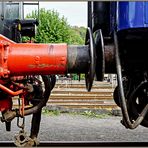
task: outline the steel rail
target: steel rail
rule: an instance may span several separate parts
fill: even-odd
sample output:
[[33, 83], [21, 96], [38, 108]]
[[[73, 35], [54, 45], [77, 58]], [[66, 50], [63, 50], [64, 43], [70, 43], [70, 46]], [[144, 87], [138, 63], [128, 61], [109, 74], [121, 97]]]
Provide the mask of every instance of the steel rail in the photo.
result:
[[[41, 141], [39, 145], [37, 146], [40, 147], [128, 147], [126, 146], [133, 147], [148, 147], [148, 142], [119, 142], [107, 141], [101, 142], [103, 141]], [[14, 143], [12, 142], [14, 141], [0, 141], [0, 147], [15, 147]]]

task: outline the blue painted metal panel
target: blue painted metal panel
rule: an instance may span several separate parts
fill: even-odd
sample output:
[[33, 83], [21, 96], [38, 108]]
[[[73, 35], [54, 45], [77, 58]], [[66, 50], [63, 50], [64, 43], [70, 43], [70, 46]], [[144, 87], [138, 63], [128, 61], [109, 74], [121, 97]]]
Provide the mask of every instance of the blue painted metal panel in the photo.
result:
[[145, 23], [148, 24], [148, 3], [145, 3]]
[[129, 29], [130, 28], [135, 28], [148, 27], [148, 2], [144, 2], [138, 1], [134, 2], [133, 1], [129, 2], [117, 2], [117, 12], [116, 16], [117, 26], [117, 30]]

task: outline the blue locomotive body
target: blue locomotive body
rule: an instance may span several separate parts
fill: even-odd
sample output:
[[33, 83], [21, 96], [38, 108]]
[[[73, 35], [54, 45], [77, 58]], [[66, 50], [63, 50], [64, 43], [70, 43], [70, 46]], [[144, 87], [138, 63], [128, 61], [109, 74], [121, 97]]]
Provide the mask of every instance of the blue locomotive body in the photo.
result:
[[[121, 108], [123, 116], [122, 124], [127, 128], [134, 129], [140, 124], [148, 128], [148, 114], [143, 114], [145, 109], [144, 108], [147, 104], [148, 97], [146, 93], [148, 92], [147, 88], [148, 84], [148, 60], [147, 56], [148, 28], [148, 2], [142, 1], [123, 1], [115, 2], [107, 1], [109, 2], [94, 1], [88, 5], [90, 9], [88, 12], [88, 27], [92, 28], [94, 34], [95, 42], [95, 46], [97, 58], [96, 63], [96, 76], [99, 81], [103, 79], [102, 75], [105, 73], [110, 73], [117, 72], [117, 77], [118, 85], [114, 92], [114, 99], [117, 105]], [[139, 114], [144, 120], [138, 120], [140, 119]], [[108, 60], [110, 56], [112, 59]]]
[[143, 2], [145, 1], [141, 2], [139, 1], [137, 2], [117, 2], [117, 7], [116, 12], [117, 12], [116, 16], [117, 30], [120, 30], [132, 28], [137, 28], [148, 27], [148, 2]]
[[[94, 32], [99, 29], [101, 29], [104, 37], [111, 36], [114, 30], [115, 31], [133, 30], [133, 27], [137, 32], [137, 29], [140, 29], [140, 32], [142, 28], [148, 28], [148, 2], [144, 1], [121, 1], [119, 2], [93, 2], [93, 10], [88, 12], [89, 17], [88, 18], [88, 26], [92, 26], [93, 31]], [[91, 18], [90, 20], [91, 16], [93, 16], [92, 21]]]
[[110, 29], [113, 31], [115, 28], [118, 31], [126, 29], [139, 28], [144, 28], [148, 27], [148, 2], [144, 1], [140, 2], [141, 1], [130, 1], [128, 2], [111, 2], [110, 7]]

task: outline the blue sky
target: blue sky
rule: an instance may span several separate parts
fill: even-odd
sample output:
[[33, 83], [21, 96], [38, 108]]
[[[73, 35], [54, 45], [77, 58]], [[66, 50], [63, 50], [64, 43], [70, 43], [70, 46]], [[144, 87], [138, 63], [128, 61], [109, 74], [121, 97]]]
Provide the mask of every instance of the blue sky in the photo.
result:
[[[61, 2], [57, 1], [59, 2], [40, 2], [40, 8], [43, 8], [53, 10], [53, 9], [58, 11], [56, 12], [59, 12], [60, 16], [63, 16], [63, 14], [65, 18], [67, 18], [68, 23], [72, 26], [78, 25], [76, 26], [82, 26], [87, 27], [87, 2]], [[25, 6], [25, 16], [28, 12], [29, 13], [33, 10], [37, 8], [37, 6]]]

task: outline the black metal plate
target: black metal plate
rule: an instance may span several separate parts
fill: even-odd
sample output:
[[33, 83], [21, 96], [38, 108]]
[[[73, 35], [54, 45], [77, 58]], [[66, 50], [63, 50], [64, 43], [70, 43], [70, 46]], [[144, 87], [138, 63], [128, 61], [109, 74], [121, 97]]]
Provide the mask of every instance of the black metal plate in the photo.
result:
[[88, 73], [85, 74], [86, 87], [88, 91], [90, 91], [92, 86], [95, 74], [96, 56], [94, 44], [93, 35], [91, 30], [89, 27], [87, 28], [86, 39], [85, 44], [88, 45], [89, 45], [90, 56], [89, 67]]
[[96, 56], [96, 65], [95, 69], [96, 77], [97, 81], [103, 81], [104, 77], [105, 69], [105, 62], [104, 47], [104, 42], [102, 32], [102, 30], [100, 29], [94, 32], [95, 36], [95, 40]]

